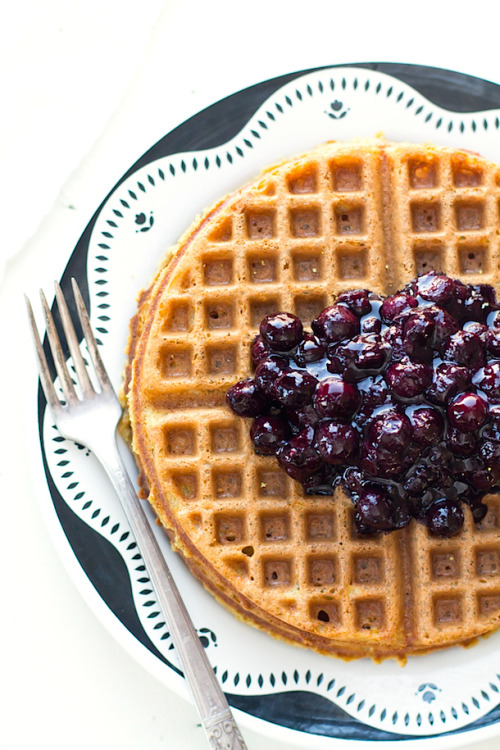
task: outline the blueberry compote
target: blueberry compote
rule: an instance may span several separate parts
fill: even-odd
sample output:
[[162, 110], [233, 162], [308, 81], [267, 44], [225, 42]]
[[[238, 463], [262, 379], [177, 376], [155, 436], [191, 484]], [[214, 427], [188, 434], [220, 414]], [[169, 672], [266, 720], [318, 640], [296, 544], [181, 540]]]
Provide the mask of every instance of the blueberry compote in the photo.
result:
[[303, 485], [306, 494], [330, 494], [341, 481], [353, 499], [358, 532], [371, 533], [402, 528], [414, 517], [438, 536], [451, 536], [459, 531], [464, 522], [463, 503], [468, 505], [476, 522], [482, 521], [487, 509], [482, 500], [485, 494], [498, 485], [500, 478], [500, 311], [492, 286], [468, 285], [433, 271], [416, 279], [394, 295], [384, 298], [365, 289], [344, 292], [312, 321], [310, 331], [305, 330], [302, 321], [288, 311], [266, 316], [250, 349], [255, 375], [230, 387], [226, 401], [237, 415], [252, 418], [251, 435], [257, 454], [274, 455], [287, 474]]

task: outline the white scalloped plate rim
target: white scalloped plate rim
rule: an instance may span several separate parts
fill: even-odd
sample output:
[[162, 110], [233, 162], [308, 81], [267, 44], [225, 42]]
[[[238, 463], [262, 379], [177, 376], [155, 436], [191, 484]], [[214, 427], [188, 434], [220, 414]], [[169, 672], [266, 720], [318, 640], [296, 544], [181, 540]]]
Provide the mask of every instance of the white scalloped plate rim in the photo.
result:
[[[434, 105], [410, 86], [384, 73], [353, 67], [334, 68], [308, 72], [274, 91], [233, 139], [216, 148], [167, 156], [146, 164], [127, 178], [109, 195], [101, 208], [89, 241], [87, 271], [94, 327], [102, 329], [103, 355], [115, 384], [119, 385], [129, 317], [134, 313], [134, 299], [140, 287], [146, 285], [163, 252], [204, 207], [280, 158], [298, 153], [325, 140], [370, 136], [382, 130], [388, 139], [435, 142], [474, 149], [500, 162], [499, 110], [456, 114]], [[378, 666], [364, 662], [341, 662], [280, 643], [240, 623], [218, 605], [187, 572], [160, 532], [155, 530], [198, 627], [206, 627], [209, 655], [228, 692], [249, 695], [305, 690], [325, 696], [349, 714], [373, 729], [412, 735], [414, 739], [398, 740], [398, 746], [451, 748], [498, 734], [498, 724], [455, 733], [491, 710], [500, 700], [500, 659], [495, 670], [490, 660], [500, 641], [498, 633], [469, 650], [455, 649], [410, 660], [404, 670], [390, 661]], [[153, 644], [176, 664], [165, 629], [155, 627], [150, 618], [154, 597], [145, 593], [143, 577], [135, 572], [134, 549], [128, 551], [111, 529], [126, 529], [126, 522], [93, 458], [60, 441], [47, 454], [50, 473], [63, 498], [78, 516], [117, 548], [130, 573], [136, 611]], [[111, 612], [84, 573], [46, 495], [41, 503], [49, 526], [73, 578], [94, 611], [128, 651], [153, 674], [177, 692], [189, 697], [183, 678], [144, 647]], [[236, 709], [241, 725], [290, 743], [320, 748], [331, 746], [332, 738], [287, 728]], [[255, 653], [246, 665], [234, 661], [241, 658], [240, 636], [260, 651], [260, 668], [255, 669]], [[469, 668], [467, 693], [445, 701], [445, 693], [457, 686], [457, 675], [464, 679], [464, 660]], [[394, 702], [404, 693], [399, 682], [415, 671], [413, 696], [405, 695], [412, 705]], [[109, 296], [109, 320], [103, 323], [97, 307], [104, 288]], [[45, 449], [52, 443], [54, 432], [50, 417], [46, 415], [43, 428]], [[80, 484], [78, 493], [68, 489], [68, 465]], [[343, 740], [335, 736], [335, 741], [364, 748], [374, 740]], [[165, 217], [165, 196], [171, 199], [175, 208]], [[434, 676], [447, 668], [450, 673], [445, 684]], [[451, 657], [460, 663], [458, 671], [448, 669]], [[395, 740], [377, 740], [380, 746], [393, 746]], [[388, 700], [387, 680], [396, 681]], [[370, 692], [362, 686], [369, 671]], [[369, 695], [383, 695], [386, 700], [370, 699]], [[119, 307], [120, 315], [113, 318], [113, 310]], [[84, 486], [84, 495], [74, 500]], [[113, 256], [113, 245], [121, 250]], [[235, 674], [243, 675], [235, 685]]]

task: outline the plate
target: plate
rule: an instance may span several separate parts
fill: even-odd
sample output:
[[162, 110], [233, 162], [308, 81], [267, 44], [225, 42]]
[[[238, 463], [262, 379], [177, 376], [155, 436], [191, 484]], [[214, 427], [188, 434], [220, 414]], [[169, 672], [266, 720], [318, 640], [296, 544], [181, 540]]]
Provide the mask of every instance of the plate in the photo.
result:
[[[137, 293], [151, 278], [164, 252], [202, 210], [258, 173], [263, 167], [328, 140], [344, 140], [383, 132], [388, 139], [434, 143], [471, 149], [500, 162], [500, 85], [441, 69], [395, 64], [363, 64], [335, 66], [293, 73], [252, 86], [210, 106], [169, 133], [132, 165], [97, 209], [68, 260], [60, 285], [68, 291], [71, 276], [75, 276], [87, 301], [103, 357], [116, 388], [120, 386], [129, 319], [134, 313]], [[378, 666], [367, 660], [347, 663], [279, 642], [240, 622], [218, 604], [189, 573], [178, 556], [173, 553], [145, 503], [153, 527], [223, 687], [242, 724], [271, 737], [313, 749], [347, 744], [352, 748], [372, 745], [451, 748], [498, 733], [500, 726], [500, 631], [469, 650], [458, 648], [410, 659], [404, 669], [389, 660]], [[117, 639], [149, 670], [173, 690], [184, 692], [186, 688], [166, 624], [158, 606], [138, 549], [119, 505], [100, 466], [90, 452], [59, 436], [39, 391], [38, 422], [43, 468], [48, 488], [42, 499], [77, 585]], [[129, 455], [125, 456], [132, 474], [136, 471]]]

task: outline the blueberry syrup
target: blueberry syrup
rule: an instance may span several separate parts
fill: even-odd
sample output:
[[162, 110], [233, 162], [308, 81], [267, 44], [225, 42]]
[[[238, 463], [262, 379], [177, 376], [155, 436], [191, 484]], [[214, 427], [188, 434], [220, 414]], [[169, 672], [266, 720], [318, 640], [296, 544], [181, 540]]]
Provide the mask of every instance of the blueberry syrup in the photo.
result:
[[287, 311], [264, 317], [250, 351], [255, 375], [230, 387], [226, 401], [237, 415], [253, 419], [250, 434], [257, 454], [276, 456], [281, 467], [311, 495], [331, 495], [339, 482], [348, 490], [355, 507], [356, 526], [360, 533], [387, 532], [407, 526], [412, 518], [426, 525], [434, 535], [448, 537], [458, 532], [464, 523], [463, 503], [468, 504], [477, 523], [487, 514], [483, 496], [500, 484], [500, 312], [492, 286], [468, 285], [433, 271], [421, 276], [387, 299], [364, 289], [342, 292], [333, 305], [325, 309], [311, 323], [311, 331], [305, 330], [301, 320]]

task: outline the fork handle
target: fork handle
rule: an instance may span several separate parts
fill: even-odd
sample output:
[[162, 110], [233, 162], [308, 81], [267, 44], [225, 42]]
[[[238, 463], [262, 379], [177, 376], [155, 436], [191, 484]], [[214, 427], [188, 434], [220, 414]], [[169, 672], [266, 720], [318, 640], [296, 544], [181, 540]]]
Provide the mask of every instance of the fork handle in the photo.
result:
[[117, 444], [113, 441], [113, 450], [100, 444], [95, 450], [120, 499], [132, 532], [137, 542], [161, 608], [167, 620], [171, 636], [200, 715], [201, 722], [213, 750], [246, 750], [246, 746], [224, 695], [166, 562], [118, 450]]

